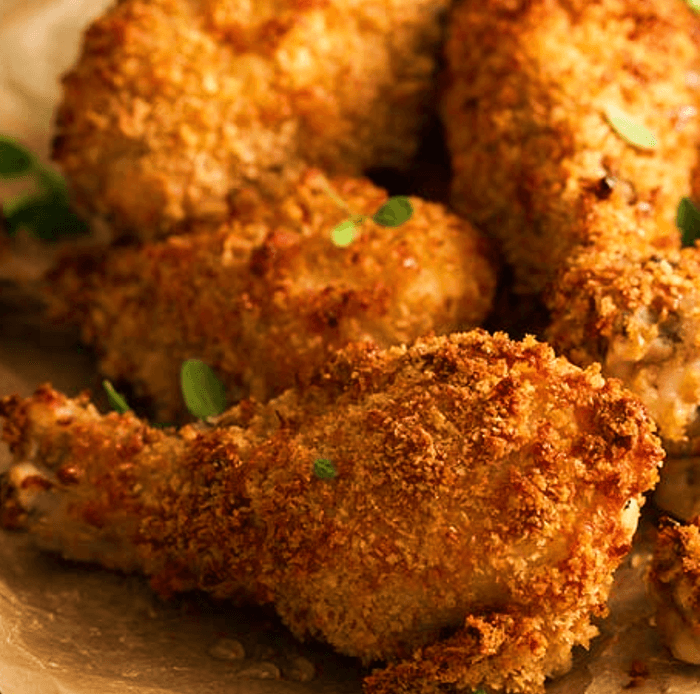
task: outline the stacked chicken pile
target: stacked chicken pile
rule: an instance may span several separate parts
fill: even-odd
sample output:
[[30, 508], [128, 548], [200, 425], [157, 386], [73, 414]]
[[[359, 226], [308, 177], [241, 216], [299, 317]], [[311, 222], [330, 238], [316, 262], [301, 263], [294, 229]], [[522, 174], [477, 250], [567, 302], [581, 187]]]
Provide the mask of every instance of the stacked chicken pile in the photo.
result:
[[[16, 461], [4, 481], [3, 524], [29, 528], [42, 544], [72, 557], [145, 572], [162, 594], [197, 588], [225, 597], [272, 603], [295, 634], [316, 636], [378, 668], [366, 680], [367, 693], [459, 691], [470, 688], [540, 693], [546, 678], [567, 670], [572, 648], [596, 635], [590, 619], [604, 615], [613, 572], [631, 544], [644, 493], [655, 487], [664, 451], [684, 461], [698, 450], [700, 391], [700, 261], [696, 247], [682, 248], [675, 217], [680, 198], [690, 197], [699, 139], [700, 24], [683, 0], [458, 0], [268, 0], [121, 0], [87, 30], [81, 58], [64, 79], [53, 154], [68, 179], [76, 208], [113, 242], [89, 253], [70, 253], [46, 276], [51, 317], [80, 325], [106, 376], [121, 383], [161, 421], [184, 421], [178, 374], [183, 360], [201, 358], [219, 374], [232, 407], [216, 418], [171, 429], [155, 428], [131, 413], [100, 415], [85, 397], [71, 400], [44, 385], [31, 399], [5, 398], [0, 415]], [[483, 331], [478, 325], [509, 325], [499, 301], [492, 310], [499, 264], [520, 307], [541, 302], [546, 343]], [[394, 226], [378, 215], [391, 197], [363, 174], [430, 191], [433, 201], [409, 196], [411, 218]], [[440, 117], [450, 163], [449, 190], [425, 181], [438, 170], [427, 133]], [[697, 651], [695, 604], [687, 601], [674, 612], [686, 630], [682, 655]], [[668, 567], [668, 537], [651, 579], [663, 597], [681, 580]]]

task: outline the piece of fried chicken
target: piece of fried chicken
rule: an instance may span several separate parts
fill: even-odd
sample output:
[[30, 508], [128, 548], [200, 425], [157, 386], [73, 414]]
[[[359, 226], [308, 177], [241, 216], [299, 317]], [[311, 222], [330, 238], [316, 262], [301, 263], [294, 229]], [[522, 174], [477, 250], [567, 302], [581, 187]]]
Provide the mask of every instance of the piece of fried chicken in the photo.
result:
[[696, 517], [690, 524], [683, 525], [673, 521], [666, 521], [658, 533], [647, 580], [650, 595], [656, 604], [656, 624], [665, 643], [675, 658], [696, 665], [700, 664], [700, 517]]
[[[446, 54], [448, 65], [442, 110], [455, 174], [451, 195], [454, 207], [498, 237], [508, 262], [514, 267], [518, 291], [543, 293], [552, 320], [546, 336], [557, 350], [581, 366], [600, 361], [605, 376], [620, 377], [650, 410], [669, 446], [687, 448], [697, 432], [700, 401], [700, 309], [696, 250], [681, 251], [675, 211], [682, 196], [689, 195], [700, 130], [698, 115], [698, 19], [681, 0], [652, 0], [641, 5], [630, 0], [505, 2], [462, 0], [452, 11]], [[656, 147], [630, 141], [623, 125], [613, 120], [615, 108], [646, 125], [656, 137]]]
[[68, 179], [79, 212], [107, 224], [113, 232], [149, 238], [186, 229], [196, 221], [222, 222], [236, 205], [238, 190], [254, 183], [269, 193], [283, 192], [304, 161], [335, 174], [359, 175], [369, 166], [407, 166], [416, 151], [420, 132], [433, 109], [435, 90], [434, 78], [447, 0], [202, 0], [120, 0], [87, 30], [79, 63], [63, 78], [64, 94], [58, 113], [53, 155]]
[[600, 249], [588, 250], [575, 255], [550, 292], [548, 303], [551, 310], [551, 323], [547, 332], [548, 341], [579, 365], [601, 362], [604, 375], [619, 377], [647, 406], [670, 450], [677, 454], [700, 451], [700, 420], [697, 415], [700, 404], [700, 248], [686, 248], [662, 254], [618, 249], [606, 252]]
[[234, 400], [246, 394], [266, 401], [318, 368], [331, 353], [352, 341], [370, 340], [382, 347], [408, 342], [431, 332], [442, 334], [479, 325], [489, 310], [497, 281], [487, 242], [467, 222], [446, 211], [443, 206], [411, 197], [413, 216], [398, 227], [383, 227], [368, 219], [356, 228], [357, 238], [344, 248], [333, 243], [332, 230], [349, 215], [332, 198], [338, 195], [354, 212], [372, 216], [388, 198], [385, 192], [363, 179], [337, 178], [329, 180], [317, 170], [308, 170], [290, 195], [279, 203], [257, 200], [224, 225], [137, 247], [108, 249], [98, 258], [70, 258], [53, 275], [48, 294], [55, 319], [80, 323], [85, 342], [96, 347], [102, 372], [110, 379], [131, 381], [136, 395], [150, 398], [160, 419], [171, 422], [186, 413], [180, 393], [179, 374], [183, 360], [200, 357], [218, 372]]
[[[41, 545], [69, 557], [148, 574], [155, 589], [165, 594], [199, 587], [220, 598], [245, 598], [273, 604], [295, 635], [321, 637], [342, 652], [368, 661], [389, 660], [388, 668], [376, 671], [365, 681], [368, 694], [445, 691], [443, 687], [505, 689], [510, 692], [542, 693], [544, 679], [568, 668], [572, 646], [587, 643], [596, 633], [590, 617], [603, 615], [614, 569], [628, 550], [644, 492], [654, 485], [663, 454], [645, 409], [615, 380], [604, 381], [596, 367], [581, 371], [530, 336], [521, 342], [479, 330], [382, 350], [368, 345], [351, 345], [314, 376], [266, 405], [247, 400], [215, 420], [213, 426], [188, 425], [177, 431], [150, 428], [131, 413], [100, 415], [84, 395], [72, 401], [45, 385], [26, 401], [14, 396], [3, 399], [4, 434], [15, 460], [5, 479], [2, 516], [5, 526], [27, 528]], [[335, 477], [324, 479], [313, 474], [317, 460], [330, 461]]]
[[[451, 12], [446, 49], [445, 87], [441, 107], [454, 173], [451, 197], [454, 208], [500, 241], [506, 259], [515, 269], [518, 291], [539, 294], [554, 277], [572, 251], [586, 245], [606, 249], [644, 247], [651, 253], [680, 246], [675, 222], [677, 205], [690, 191], [690, 174], [696, 162], [700, 127], [698, 115], [698, 19], [683, 0], [602, 0], [460, 0]], [[624, 123], [613, 124], [620, 112], [651, 130], [657, 145], [651, 149], [648, 141], [632, 145]], [[613, 192], [618, 200], [613, 213], [604, 208]]]
[[601, 362], [604, 375], [618, 377], [641, 399], [657, 424], [670, 458], [664, 467], [661, 482], [655, 493], [655, 503], [666, 512], [686, 520], [700, 512], [699, 468], [700, 437], [700, 248], [693, 247], [659, 253], [630, 248], [626, 250], [585, 249], [574, 255], [553, 285], [547, 299], [552, 321], [544, 334], [553, 347], [580, 366]]

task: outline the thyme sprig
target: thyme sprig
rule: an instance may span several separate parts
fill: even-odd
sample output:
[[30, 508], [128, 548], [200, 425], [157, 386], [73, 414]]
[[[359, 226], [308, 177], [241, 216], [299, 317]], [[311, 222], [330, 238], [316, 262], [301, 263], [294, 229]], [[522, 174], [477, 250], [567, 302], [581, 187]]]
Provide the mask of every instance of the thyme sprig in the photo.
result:
[[408, 196], [392, 196], [371, 216], [357, 213], [323, 180], [322, 185], [324, 191], [336, 204], [348, 214], [347, 218], [335, 226], [331, 231], [331, 240], [337, 247], [347, 247], [357, 238], [359, 228], [369, 217], [378, 225], [388, 227], [396, 227], [408, 221], [414, 212]]

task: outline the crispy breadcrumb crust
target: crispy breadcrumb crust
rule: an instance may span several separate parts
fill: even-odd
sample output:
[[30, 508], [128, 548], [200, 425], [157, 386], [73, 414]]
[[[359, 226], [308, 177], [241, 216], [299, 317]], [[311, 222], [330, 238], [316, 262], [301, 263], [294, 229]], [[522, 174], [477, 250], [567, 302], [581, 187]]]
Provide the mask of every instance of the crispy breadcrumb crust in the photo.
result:
[[347, 248], [332, 243], [331, 230], [348, 215], [323, 189], [327, 185], [355, 211], [370, 216], [388, 199], [385, 192], [363, 179], [337, 178], [328, 180], [317, 170], [308, 170], [288, 197], [275, 205], [264, 199], [250, 200], [250, 206], [226, 224], [134, 248], [115, 248], [96, 259], [69, 259], [52, 275], [47, 296], [55, 319], [80, 323], [84, 342], [97, 347], [102, 372], [111, 379], [128, 379], [138, 395], [151, 397], [159, 417], [169, 421], [185, 413], [179, 387], [180, 364], [188, 358], [201, 358], [212, 366], [223, 379], [232, 397], [251, 394], [261, 401], [274, 396], [317, 369], [332, 352], [354, 340], [371, 340], [381, 347], [407, 342], [430, 332], [441, 334], [477, 326], [490, 309], [497, 278], [487, 242], [473, 227], [438, 204], [412, 198], [413, 218], [398, 227], [381, 227], [368, 218], [357, 230], [359, 235]]
[[115, 232], [146, 238], [187, 230], [193, 221], [225, 221], [241, 188], [254, 183], [269, 192], [284, 191], [303, 161], [337, 173], [357, 175], [370, 166], [407, 166], [418, 147], [418, 136], [435, 103], [434, 76], [447, 0], [358, 0], [119, 0], [87, 30], [78, 64], [63, 78], [64, 96], [58, 111], [53, 156], [68, 179], [78, 211], [105, 223]]
[[676, 658], [694, 664], [700, 664], [700, 517], [696, 517], [687, 526], [668, 520], [662, 525], [657, 537], [647, 579], [650, 594], [657, 606], [656, 618], [657, 626], [665, 643]]
[[[163, 594], [198, 587], [220, 597], [250, 597], [273, 604], [295, 634], [322, 637], [341, 651], [369, 662], [381, 657], [395, 662], [367, 679], [367, 693], [442, 692], [481, 686], [515, 692], [542, 692], [545, 677], [568, 667], [571, 648], [595, 635], [590, 616], [603, 614], [613, 571], [629, 548], [642, 494], [654, 485], [663, 453], [644, 408], [614, 380], [604, 381], [596, 367], [581, 371], [530, 336], [521, 342], [479, 331], [417, 341], [412, 347], [349, 346], [314, 377], [264, 406], [248, 400], [218, 418], [213, 426], [156, 432], [130, 414], [99, 416], [86, 399], [69, 400], [45, 385], [30, 399], [5, 398], [0, 406], [5, 422], [3, 435], [16, 459], [5, 482], [3, 513], [6, 524], [28, 527], [42, 543], [72, 557], [145, 571]], [[317, 458], [330, 458], [338, 475], [330, 481], [313, 476]]]
[[[446, 50], [447, 64], [441, 108], [453, 165], [452, 202], [456, 210], [500, 240], [507, 261], [514, 266], [520, 292], [541, 292], [574, 247], [595, 243], [603, 247], [644, 243], [655, 251], [679, 246], [675, 217], [678, 201], [690, 192], [690, 174], [696, 162], [700, 120], [698, 116], [698, 19], [683, 0], [489, 0], [461, 0], [451, 12]], [[649, 152], [628, 144], [607, 122], [604, 110], [611, 104], [645, 124], [657, 138], [657, 147]], [[622, 228], [586, 223], [591, 205], [603, 204], [614, 190], [621, 201]], [[640, 238], [635, 241], [634, 226]]]
[[691, 450], [700, 442], [693, 443], [700, 433], [697, 410], [700, 399], [700, 250], [696, 247], [662, 253], [650, 253], [629, 247], [623, 250], [586, 250], [574, 255], [553, 286], [547, 300], [552, 320], [545, 336], [555, 349], [582, 366], [597, 362], [602, 363], [604, 375], [619, 377], [645, 403], [664, 437], [676, 453]]

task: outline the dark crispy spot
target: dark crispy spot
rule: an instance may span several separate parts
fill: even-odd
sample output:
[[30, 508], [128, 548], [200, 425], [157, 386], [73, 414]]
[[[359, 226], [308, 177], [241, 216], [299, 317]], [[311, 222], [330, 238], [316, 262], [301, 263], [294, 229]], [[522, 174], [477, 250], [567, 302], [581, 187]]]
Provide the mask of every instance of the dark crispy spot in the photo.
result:
[[433, 372], [438, 379], [446, 378], [458, 371], [458, 366], [455, 360], [443, 355], [438, 355], [434, 353], [429, 353], [421, 355], [421, 359], [426, 368], [425, 369]]
[[615, 176], [607, 175], [599, 179], [591, 182], [584, 186], [584, 188], [593, 194], [598, 200], [607, 200], [611, 195], [617, 182]]
[[0, 526], [8, 530], [16, 530], [22, 528], [26, 520], [27, 514], [18, 503], [15, 497], [15, 487], [10, 482], [9, 473], [3, 473], [0, 477]]
[[257, 248], [252, 252], [249, 264], [250, 273], [256, 276], [261, 277], [265, 275], [268, 267], [269, 267], [270, 255], [270, 249], [266, 244]]
[[30, 489], [47, 490], [52, 487], [52, 483], [45, 477], [38, 475], [30, 475], [21, 480], [20, 487], [23, 489]]
[[77, 484], [80, 480], [81, 473], [79, 469], [72, 465], [65, 465], [57, 469], [56, 476], [59, 482], [64, 485]]
[[52, 140], [51, 145], [52, 159], [60, 159], [65, 152], [66, 142], [66, 137], [61, 134], [56, 134]]
[[627, 689], [637, 687], [643, 684], [645, 680], [649, 678], [650, 674], [649, 669], [645, 662], [638, 660], [634, 660], [631, 664], [628, 673], [631, 679], [625, 687]]
[[87, 524], [97, 528], [102, 528], [107, 524], [107, 520], [105, 512], [105, 509], [96, 502], [87, 501], [83, 508], [82, 513], [83, 521]]

